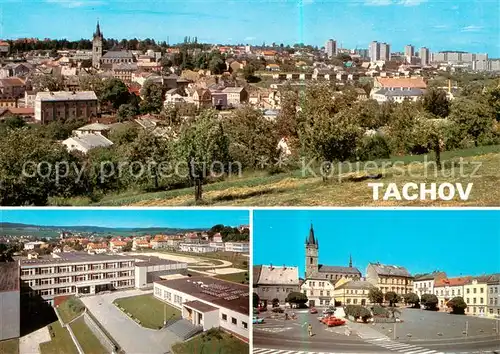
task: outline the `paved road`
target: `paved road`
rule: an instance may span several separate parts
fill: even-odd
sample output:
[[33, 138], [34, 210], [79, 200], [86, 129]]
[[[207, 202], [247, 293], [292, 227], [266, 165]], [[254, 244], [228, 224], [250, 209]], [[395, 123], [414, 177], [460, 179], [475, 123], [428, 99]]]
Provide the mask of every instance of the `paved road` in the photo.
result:
[[109, 294], [91, 296], [80, 298], [85, 305], [103, 326], [113, 337], [124, 351], [129, 354], [163, 354], [170, 351], [172, 344], [181, 340], [168, 330], [154, 330], [145, 328], [139, 325], [124, 314], [112, 303], [115, 299], [120, 298], [150, 293], [152, 291], [130, 290], [116, 292]]
[[[345, 327], [328, 328], [318, 322], [316, 316], [305, 313], [299, 313], [297, 321], [271, 318], [271, 313], [267, 313], [264, 325], [254, 325], [253, 337], [254, 347], [259, 350], [255, 354], [289, 354], [300, 353], [304, 354], [321, 353], [393, 353], [416, 354], [465, 353], [492, 353], [500, 348], [500, 337], [491, 335], [462, 338], [448, 338], [417, 340], [406, 337], [394, 340], [378, 330], [377, 326], [348, 322], [347, 327], [351, 329], [351, 336], [345, 336]], [[314, 336], [307, 337], [305, 323], [312, 323]]]

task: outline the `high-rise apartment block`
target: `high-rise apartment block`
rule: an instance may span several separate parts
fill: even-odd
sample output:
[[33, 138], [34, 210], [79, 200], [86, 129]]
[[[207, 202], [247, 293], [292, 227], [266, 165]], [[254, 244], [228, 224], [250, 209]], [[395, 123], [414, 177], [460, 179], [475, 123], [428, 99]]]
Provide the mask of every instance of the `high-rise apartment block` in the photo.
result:
[[391, 57], [390, 50], [390, 44], [383, 42], [385, 43], [376, 42], [378, 41], [373, 41], [372, 43], [371, 41], [369, 48], [370, 60], [373, 62], [382, 60], [383, 61], [390, 61]]
[[408, 63], [411, 63], [412, 61], [412, 57], [416, 56], [415, 55], [415, 47], [412, 45], [406, 45], [404, 49], [404, 54], [406, 59]]
[[331, 39], [330, 39], [326, 42], [325, 49], [327, 56], [329, 59], [337, 55], [337, 44], [335, 40]]
[[421, 61], [421, 66], [423, 66], [424, 67], [429, 65], [430, 63], [430, 52], [428, 48], [424, 47], [422, 47], [419, 54]]

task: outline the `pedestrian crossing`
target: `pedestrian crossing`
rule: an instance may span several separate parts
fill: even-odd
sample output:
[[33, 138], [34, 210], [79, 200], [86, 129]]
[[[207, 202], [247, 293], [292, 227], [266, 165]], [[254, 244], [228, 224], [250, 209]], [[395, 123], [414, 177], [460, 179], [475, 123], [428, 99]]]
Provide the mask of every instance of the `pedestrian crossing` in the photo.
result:
[[384, 348], [391, 352], [395, 352], [407, 354], [444, 354], [435, 350], [430, 350], [430, 349], [407, 343], [403, 343], [390, 340], [386, 337], [379, 337], [377, 338], [370, 338], [372, 339], [365, 338], [365, 342], [367, 342]]
[[[253, 347], [253, 354], [353, 354], [352, 352], [348, 353], [338, 352], [313, 352], [305, 351], [283, 350], [275, 349], [261, 348], [257, 348]], [[494, 354], [496, 352], [490, 351], [476, 351], [472, 352], [455, 352], [451, 353], [446, 351], [446, 354], [486, 354], [490, 353]], [[442, 352], [427, 350], [425, 351], [415, 351], [414, 353], [424, 354], [425, 353], [434, 354]], [[412, 351], [404, 353], [408, 354]], [[388, 351], [384, 351], [385, 354]], [[390, 350], [389, 353], [393, 353]], [[374, 352], [369, 352], [372, 353]]]
[[291, 327], [254, 327], [254, 330], [267, 332], [272, 333], [279, 333], [290, 330], [293, 328]]

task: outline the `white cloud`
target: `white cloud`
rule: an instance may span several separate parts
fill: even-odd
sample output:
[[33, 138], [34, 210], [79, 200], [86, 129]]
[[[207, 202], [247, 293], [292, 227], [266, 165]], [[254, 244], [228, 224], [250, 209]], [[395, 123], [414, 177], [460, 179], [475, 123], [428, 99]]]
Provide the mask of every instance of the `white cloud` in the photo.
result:
[[470, 25], [468, 26], [466, 26], [461, 29], [461, 32], [480, 32], [483, 28], [482, 26]]
[[246, 41], [252, 41], [256, 39], [256, 37], [250, 36], [246, 37], [243, 39]]
[[437, 25], [433, 26], [433, 28], [438, 29], [443, 29], [448, 28], [448, 25], [443, 25], [443, 24], [441, 25]]

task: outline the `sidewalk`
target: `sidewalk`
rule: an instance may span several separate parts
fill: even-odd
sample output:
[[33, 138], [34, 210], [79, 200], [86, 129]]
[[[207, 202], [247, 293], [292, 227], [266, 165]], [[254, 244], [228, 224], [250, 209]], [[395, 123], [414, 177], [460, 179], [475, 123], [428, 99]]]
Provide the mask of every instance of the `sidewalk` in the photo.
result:
[[381, 333], [372, 327], [371, 323], [365, 323], [367, 324], [354, 322], [348, 319], [345, 320], [347, 320], [347, 324], [349, 328], [357, 333], [360, 338], [365, 339], [376, 339], [385, 340], [389, 339], [389, 337]]

